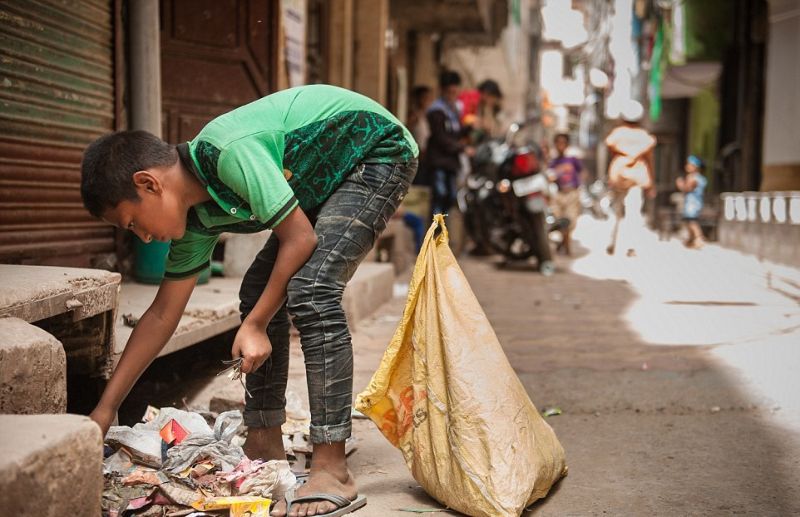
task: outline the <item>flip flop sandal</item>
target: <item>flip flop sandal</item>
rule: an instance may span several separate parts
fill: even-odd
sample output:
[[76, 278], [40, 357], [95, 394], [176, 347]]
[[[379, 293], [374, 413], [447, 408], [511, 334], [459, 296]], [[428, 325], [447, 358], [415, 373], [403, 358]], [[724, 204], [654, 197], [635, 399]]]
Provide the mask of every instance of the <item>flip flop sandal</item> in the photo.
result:
[[313, 517], [338, 517], [349, 514], [364, 507], [367, 502], [366, 496], [359, 494], [356, 499], [352, 501], [342, 496], [335, 494], [317, 493], [305, 496], [295, 498], [296, 487], [294, 487], [286, 491], [285, 497], [287, 513], [288, 513], [293, 504], [326, 501], [330, 502], [337, 506], [337, 509], [331, 512], [323, 514], [319, 514]]

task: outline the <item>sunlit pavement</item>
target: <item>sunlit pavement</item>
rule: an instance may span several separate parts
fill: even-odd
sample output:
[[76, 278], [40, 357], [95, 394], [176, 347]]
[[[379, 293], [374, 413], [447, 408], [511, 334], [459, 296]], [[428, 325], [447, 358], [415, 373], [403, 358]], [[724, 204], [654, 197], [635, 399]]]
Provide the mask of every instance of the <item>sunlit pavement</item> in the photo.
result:
[[740, 371], [742, 381], [759, 396], [772, 401], [776, 418], [800, 430], [800, 270], [758, 260], [754, 257], [711, 244], [700, 250], [691, 250], [684, 247], [677, 235], [666, 241], [660, 241], [653, 232], [638, 246], [636, 257], [609, 256], [601, 251], [607, 243], [609, 224], [584, 216], [575, 236], [591, 252], [571, 262], [571, 272], [591, 278], [625, 280], [637, 296], [624, 313], [624, 321], [644, 342], [651, 345], [712, 346], [711, 353]]

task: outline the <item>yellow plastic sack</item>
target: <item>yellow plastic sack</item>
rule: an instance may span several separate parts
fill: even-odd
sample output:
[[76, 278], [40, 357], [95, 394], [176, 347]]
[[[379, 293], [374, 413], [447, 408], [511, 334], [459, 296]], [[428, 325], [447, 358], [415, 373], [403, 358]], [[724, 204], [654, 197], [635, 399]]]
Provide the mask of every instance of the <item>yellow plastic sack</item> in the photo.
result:
[[[448, 236], [443, 216], [437, 215], [427, 234], [414, 269], [404, 314], [378, 369], [367, 388], [357, 397], [356, 408], [372, 419], [388, 440], [400, 450], [413, 476], [430, 495], [446, 506], [471, 516], [519, 516], [528, 505], [547, 494], [552, 485], [567, 473], [563, 449], [551, 428], [538, 412], [508, 361], [494, 332], [448, 246]], [[441, 233], [435, 237], [436, 227], [441, 227]]]

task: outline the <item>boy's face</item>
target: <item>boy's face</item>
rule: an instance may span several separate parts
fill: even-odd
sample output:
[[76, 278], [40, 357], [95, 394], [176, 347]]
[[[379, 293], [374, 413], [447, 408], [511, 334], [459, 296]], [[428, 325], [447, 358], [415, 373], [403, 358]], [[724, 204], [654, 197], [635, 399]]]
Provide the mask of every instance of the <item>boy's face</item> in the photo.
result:
[[180, 238], [185, 234], [186, 218], [186, 213], [170, 191], [165, 189], [160, 179], [150, 171], [140, 171], [134, 174], [134, 183], [139, 196], [139, 200], [123, 200], [114, 208], [107, 209], [102, 218], [106, 221], [120, 228], [131, 230], [145, 243], [155, 240], [164, 242]]
[[494, 108], [500, 105], [500, 98], [495, 95], [490, 93], [482, 92], [481, 97], [484, 103], [487, 107]]
[[444, 98], [450, 103], [454, 103], [458, 100], [458, 96], [460, 91], [460, 86], [456, 85], [450, 85], [443, 89], [442, 93]]
[[560, 136], [555, 138], [554, 144], [556, 149], [559, 154], [564, 154], [568, 146], [568, 142], [566, 138]]
[[685, 167], [685, 169], [686, 173], [690, 174], [695, 172], [698, 170], [696, 166], [690, 162], [686, 162]]

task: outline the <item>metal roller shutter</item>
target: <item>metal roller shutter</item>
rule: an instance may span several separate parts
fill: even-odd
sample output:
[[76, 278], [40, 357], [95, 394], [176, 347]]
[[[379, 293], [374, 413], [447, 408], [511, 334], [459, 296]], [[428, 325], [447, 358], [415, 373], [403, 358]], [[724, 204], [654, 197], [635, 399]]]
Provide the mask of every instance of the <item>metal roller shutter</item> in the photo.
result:
[[96, 137], [114, 129], [115, 114], [113, 12], [112, 2], [101, 0], [12, 0], [0, 2], [0, 262], [9, 263], [91, 266], [97, 256], [114, 252], [114, 229], [90, 216], [82, 206], [79, 189], [81, 156], [83, 148]]

